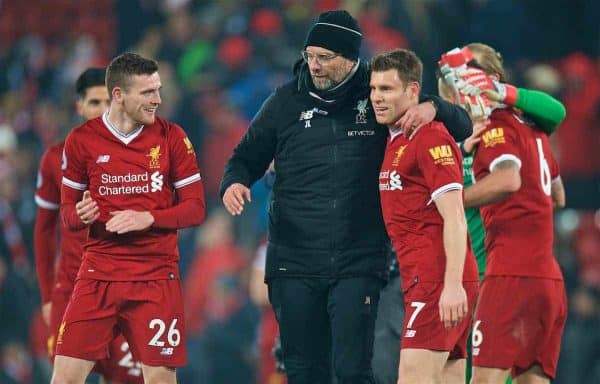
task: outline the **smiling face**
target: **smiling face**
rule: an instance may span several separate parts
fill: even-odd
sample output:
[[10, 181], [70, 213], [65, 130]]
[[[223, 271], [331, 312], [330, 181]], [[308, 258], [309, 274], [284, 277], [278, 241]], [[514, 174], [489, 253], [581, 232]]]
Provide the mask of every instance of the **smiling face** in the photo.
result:
[[419, 86], [417, 82], [411, 82], [406, 85], [400, 78], [396, 69], [390, 69], [383, 71], [373, 71], [371, 75], [370, 84], [371, 91], [370, 98], [374, 109], [377, 122], [383, 125], [393, 125], [410, 107], [418, 104]]
[[113, 90], [113, 100], [121, 105], [121, 107], [128, 117], [135, 123], [147, 125], [154, 123], [157, 109], [161, 103], [160, 90], [162, 86], [158, 72], [152, 74], [130, 75], [127, 86], [122, 88], [116, 86]]
[[324, 48], [313, 46], [307, 46], [306, 51], [309, 56], [306, 60], [308, 64], [312, 80], [315, 87], [319, 90], [325, 90], [333, 88], [344, 80], [348, 75], [354, 66], [354, 62], [330, 50]]

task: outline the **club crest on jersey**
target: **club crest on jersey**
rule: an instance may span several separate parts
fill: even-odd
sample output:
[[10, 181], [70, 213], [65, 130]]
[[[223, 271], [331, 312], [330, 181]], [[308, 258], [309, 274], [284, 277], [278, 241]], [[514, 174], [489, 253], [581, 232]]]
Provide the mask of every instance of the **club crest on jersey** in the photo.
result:
[[438, 146], [432, 147], [428, 150], [433, 159], [435, 164], [442, 165], [450, 165], [455, 164], [451, 146], [449, 145], [442, 145]]
[[184, 137], [186, 138], [183, 138], [184, 143], [187, 149], [187, 154], [194, 154], [194, 151], [193, 146], [191, 142], [188, 137]]
[[482, 138], [485, 147], [492, 147], [498, 144], [503, 144], [506, 142], [504, 134], [503, 128], [499, 127], [500, 128], [493, 128], [487, 131], [482, 134]]
[[66, 322], [63, 321], [60, 326], [59, 329], [57, 337], [56, 344], [62, 344], [63, 340], [63, 338], [66, 328]]
[[150, 148], [149, 152], [146, 156], [146, 157], [150, 157], [149, 166], [150, 169], [155, 169], [160, 168], [160, 164], [159, 160], [161, 155], [160, 150], [160, 145], [156, 145], [158, 146], [152, 147]]
[[354, 109], [358, 111], [358, 112], [355, 117], [355, 123], [358, 124], [366, 124], [367, 122], [368, 100], [366, 97], [365, 99], [359, 100], [356, 107]]
[[403, 145], [399, 147], [399, 148], [395, 153], [396, 155], [392, 162], [392, 166], [398, 166], [400, 159], [405, 151], [406, 145]]

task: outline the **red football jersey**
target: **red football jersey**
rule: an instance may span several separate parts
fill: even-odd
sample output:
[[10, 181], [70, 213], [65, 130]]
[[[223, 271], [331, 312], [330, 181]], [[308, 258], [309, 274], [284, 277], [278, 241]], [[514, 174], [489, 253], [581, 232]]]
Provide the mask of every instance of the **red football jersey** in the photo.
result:
[[106, 112], [103, 116], [90, 120], [72, 131], [67, 138], [63, 158], [63, 187], [82, 191], [89, 190], [92, 198], [99, 205], [100, 217], [90, 227], [89, 235], [84, 247], [84, 256], [78, 277], [112, 281], [156, 280], [170, 278], [178, 278], [178, 264], [177, 233], [176, 229], [160, 229], [152, 226], [144, 232], [132, 232], [120, 235], [106, 231], [105, 226], [114, 211], [130, 209], [138, 211], [145, 211], [167, 209], [175, 204], [175, 190], [188, 186], [201, 188], [201, 178], [192, 145], [182, 128], [158, 117], [152, 125], [143, 126], [126, 136], [120, 133], [109, 123]]
[[[418, 281], [444, 281], [446, 259], [443, 241], [443, 220], [433, 200], [445, 192], [463, 189], [462, 160], [457, 145], [442, 124], [434, 122], [421, 128], [410, 141], [399, 132], [393, 134], [388, 140], [386, 151], [379, 178], [379, 186], [383, 216], [386, 228], [396, 252], [404, 291]], [[477, 281], [477, 266], [468, 241], [463, 277], [463, 281]]]
[[551, 184], [559, 175], [558, 165], [552, 154], [550, 144], [545, 134], [525, 124], [511, 109], [496, 109], [491, 116], [491, 121], [481, 136], [481, 141], [474, 157], [473, 168], [476, 181], [485, 177], [500, 161], [511, 160], [520, 166], [521, 188], [506, 199], [494, 204], [484, 206], [480, 209], [486, 230], [485, 238], [487, 257], [486, 275], [506, 275], [540, 277], [562, 279], [560, 269], [552, 254], [553, 236], [553, 204], [551, 196]]
[[[62, 170], [61, 172], [62, 155], [64, 143], [60, 143], [49, 148], [43, 156], [40, 165], [38, 176], [35, 200], [38, 206], [45, 209], [56, 210], [60, 209]], [[56, 284], [58, 289], [66, 291], [71, 291], [80, 265], [83, 249], [82, 245], [87, 236], [87, 229], [76, 231], [71, 230], [64, 225], [61, 225], [60, 259], [56, 282], [48, 282], [51, 284]], [[40, 281], [40, 285], [47, 283]]]

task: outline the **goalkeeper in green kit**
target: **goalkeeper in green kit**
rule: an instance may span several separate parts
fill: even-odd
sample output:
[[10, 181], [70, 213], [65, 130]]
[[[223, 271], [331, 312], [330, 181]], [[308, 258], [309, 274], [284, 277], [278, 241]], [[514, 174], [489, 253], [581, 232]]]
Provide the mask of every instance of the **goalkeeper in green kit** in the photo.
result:
[[[480, 139], [479, 135], [485, 128], [487, 122], [486, 118], [490, 113], [488, 100], [508, 105], [520, 110], [523, 114], [523, 120], [530, 120], [548, 135], [553, 133], [566, 116], [566, 111], [562, 103], [545, 93], [537, 91], [520, 88], [504, 83], [504, 69], [502, 65], [502, 59], [496, 51], [487, 45], [479, 43], [472, 43], [463, 48], [461, 54], [465, 52], [467, 67], [453, 71], [454, 81], [448, 81], [443, 68], [438, 83], [440, 96], [447, 100], [463, 106], [469, 111], [473, 121], [473, 135], [460, 144], [464, 156], [463, 163], [464, 187], [466, 188], [474, 183], [472, 166], [473, 156]], [[486, 261], [485, 240], [485, 231], [481, 217], [477, 208], [467, 208], [466, 213], [467, 224], [472, 246], [478, 265], [480, 281], [484, 275]], [[471, 375], [471, 365], [469, 356], [467, 370], [467, 384]], [[439, 63], [441, 67], [445, 54]], [[511, 383], [510, 376], [506, 382]], [[469, 355], [471, 350], [469, 345]]]

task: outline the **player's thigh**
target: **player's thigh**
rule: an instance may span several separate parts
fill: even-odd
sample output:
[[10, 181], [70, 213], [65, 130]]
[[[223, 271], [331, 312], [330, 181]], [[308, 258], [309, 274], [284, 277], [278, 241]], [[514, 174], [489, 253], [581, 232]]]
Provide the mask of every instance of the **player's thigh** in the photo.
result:
[[503, 370], [510, 369], [514, 365], [522, 346], [518, 338], [523, 333], [517, 328], [523, 320], [520, 315], [523, 311], [527, 310], [527, 302], [526, 293], [520, 291], [521, 286], [520, 277], [491, 276], [484, 279], [480, 290], [472, 328], [472, 346], [473, 366], [492, 368]]
[[[470, 324], [470, 316], [466, 316], [464, 320], [456, 326], [446, 330], [440, 319], [439, 310], [439, 300], [443, 286], [443, 282], [417, 282], [405, 292], [404, 298], [406, 315], [405, 314], [401, 339], [401, 348], [421, 349], [426, 350], [451, 352], [452, 358], [466, 358], [466, 345]], [[474, 300], [477, 287], [477, 283], [464, 283], [465, 289], [470, 300]]]
[[54, 359], [56, 342], [62, 320], [71, 295], [71, 291], [59, 291], [55, 289], [52, 294], [52, 303], [49, 328], [49, 334], [47, 342], [48, 355], [52, 361]]
[[141, 363], [152, 366], [177, 367], [186, 365], [185, 334], [183, 303], [180, 280], [156, 280], [152, 281], [120, 282], [119, 286], [124, 295], [128, 298], [127, 302], [119, 311], [119, 327], [126, 339], [133, 354]]
[[504, 384], [509, 376], [510, 374], [510, 369], [493, 368], [485, 367], [473, 366], [471, 384]]
[[538, 365], [535, 365], [529, 369], [512, 380], [514, 384], [550, 384], [550, 379], [544, 372], [542, 368]]
[[523, 347], [517, 358], [513, 372], [516, 377], [538, 364], [547, 377], [554, 378], [560, 351], [560, 345], [567, 315], [566, 298], [563, 281], [547, 279], [523, 279], [523, 290], [530, 293], [529, 301], [525, 311], [521, 313], [522, 324], [520, 328], [525, 336], [521, 337]]
[[143, 375], [145, 384], [176, 384], [176, 370], [173, 368], [158, 366], [151, 366], [142, 364]]
[[108, 384], [114, 383], [143, 384], [142, 370], [141, 363], [135, 360], [127, 342], [121, 333], [110, 342], [109, 349], [109, 353], [110, 357], [106, 359], [97, 361], [93, 370], [105, 378]]
[[400, 359], [398, 376], [400, 384], [409, 383], [424, 383], [440, 381], [442, 376], [442, 372], [448, 358], [450, 352], [442, 351], [436, 351], [423, 349], [403, 348], [400, 352]]
[[54, 362], [53, 373], [51, 381], [51, 384], [76, 384], [83, 383], [92, 369], [95, 362], [66, 356], [56, 355]]
[[108, 357], [108, 345], [115, 335], [117, 319], [116, 313], [119, 305], [118, 291], [112, 288], [112, 282], [99, 281], [86, 279], [82, 279], [77, 281], [61, 323], [56, 340], [56, 354], [86, 360], [95, 361]]
[[448, 360], [445, 364], [442, 373], [442, 379], [445, 384], [465, 384], [466, 368], [466, 359], [460, 358], [462, 359], [456, 359]]

